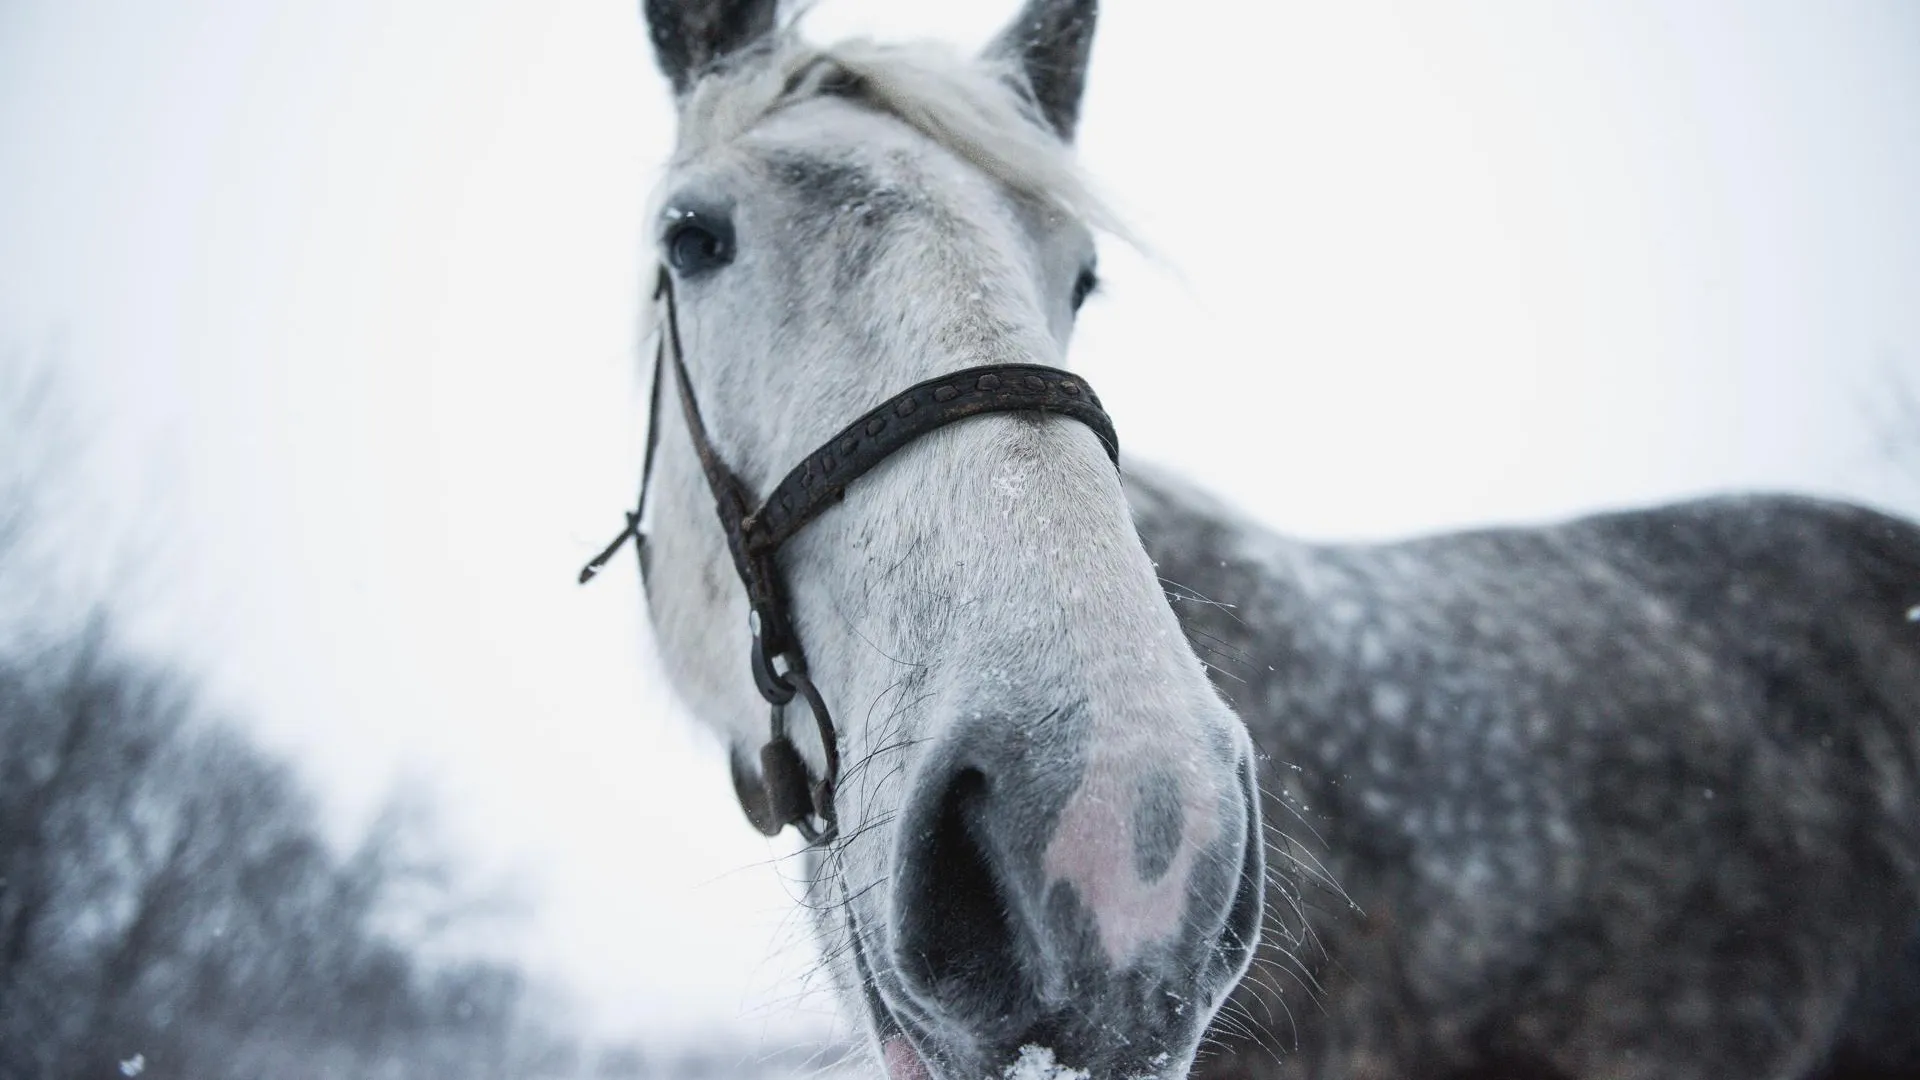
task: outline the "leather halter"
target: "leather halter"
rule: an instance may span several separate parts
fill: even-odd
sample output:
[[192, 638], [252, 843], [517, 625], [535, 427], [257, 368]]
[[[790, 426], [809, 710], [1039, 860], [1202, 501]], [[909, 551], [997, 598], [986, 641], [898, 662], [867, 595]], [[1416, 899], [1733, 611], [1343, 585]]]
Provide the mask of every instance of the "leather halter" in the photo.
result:
[[[858, 418], [805, 457], [757, 505], [750, 490], [722, 459], [709, 436], [685, 366], [671, 275], [663, 266], [656, 291], [667, 318], [656, 348], [649, 428], [639, 501], [622, 532], [579, 572], [579, 582], [590, 581], [630, 537], [637, 543], [644, 579], [646, 538], [641, 528], [657, 443], [660, 378], [671, 372], [690, 437], [710, 489], [731, 556], [749, 601], [750, 669], [759, 692], [771, 707], [770, 738], [760, 751], [758, 776], [736, 747], [731, 762], [735, 791], [750, 822], [770, 837], [792, 824], [810, 844], [830, 843], [839, 831], [833, 793], [840, 773], [837, 737], [830, 713], [812, 681], [789, 614], [787, 594], [775, 558], [782, 544], [844, 497], [848, 485], [918, 437], [964, 418], [995, 412], [1041, 412], [1069, 417], [1092, 428], [1118, 467], [1118, 437], [1092, 389], [1078, 377], [1055, 368], [1024, 364], [995, 364], [956, 371], [911, 386]], [[786, 709], [798, 695], [815, 718], [825, 762], [824, 775], [810, 784], [805, 762], [786, 732]]]

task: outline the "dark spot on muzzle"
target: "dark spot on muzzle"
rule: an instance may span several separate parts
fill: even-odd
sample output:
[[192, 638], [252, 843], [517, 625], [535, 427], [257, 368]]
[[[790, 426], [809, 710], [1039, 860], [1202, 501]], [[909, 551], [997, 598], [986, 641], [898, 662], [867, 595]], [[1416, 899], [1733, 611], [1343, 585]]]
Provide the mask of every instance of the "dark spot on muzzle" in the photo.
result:
[[1151, 883], [1158, 880], [1167, 872], [1181, 844], [1185, 816], [1181, 799], [1181, 789], [1178, 779], [1164, 770], [1157, 770], [1142, 776], [1137, 786], [1133, 816], [1134, 857], [1136, 869], [1143, 881]]

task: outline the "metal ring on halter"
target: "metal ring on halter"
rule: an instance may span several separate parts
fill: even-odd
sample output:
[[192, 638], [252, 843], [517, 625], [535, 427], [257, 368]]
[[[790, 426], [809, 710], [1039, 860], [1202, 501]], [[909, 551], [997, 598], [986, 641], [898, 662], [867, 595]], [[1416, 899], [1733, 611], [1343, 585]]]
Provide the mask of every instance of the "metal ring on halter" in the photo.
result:
[[[762, 697], [770, 704], [777, 707], [786, 705], [794, 696], [796, 688], [789, 678], [796, 665], [793, 656], [785, 654], [777, 656], [769, 654], [765, 638], [762, 632], [762, 621], [758, 611], [750, 611], [749, 626], [751, 633], [749, 656], [751, 674]], [[777, 670], [775, 659], [784, 661], [786, 671]]]

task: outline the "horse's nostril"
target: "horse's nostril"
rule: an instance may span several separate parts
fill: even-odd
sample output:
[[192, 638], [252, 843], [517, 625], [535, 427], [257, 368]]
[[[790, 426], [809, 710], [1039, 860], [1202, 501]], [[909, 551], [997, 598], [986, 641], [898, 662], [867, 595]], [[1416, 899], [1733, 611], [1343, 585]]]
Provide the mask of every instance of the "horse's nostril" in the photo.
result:
[[903, 917], [899, 922], [896, 952], [901, 974], [917, 994], [941, 1008], [998, 1009], [1018, 999], [1020, 983], [1013, 929], [986, 832], [989, 783], [984, 773], [972, 767], [957, 770], [931, 807], [917, 848], [902, 863], [898, 899]]

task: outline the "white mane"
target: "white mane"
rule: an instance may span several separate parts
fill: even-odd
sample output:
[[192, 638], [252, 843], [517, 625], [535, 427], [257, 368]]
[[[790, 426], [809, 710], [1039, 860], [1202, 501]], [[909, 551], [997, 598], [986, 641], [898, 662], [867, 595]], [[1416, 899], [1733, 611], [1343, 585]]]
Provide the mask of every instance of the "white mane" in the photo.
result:
[[833, 92], [836, 84], [858, 81], [857, 99], [902, 121], [1017, 192], [1070, 213], [1088, 225], [1126, 238], [1117, 218], [1093, 192], [1072, 157], [1070, 148], [1049, 129], [1029, 100], [1013, 89], [1024, 84], [1012, 63], [965, 59], [948, 47], [930, 43], [882, 44], [859, 38], [826, 47], [814, 46], [789, 28], [778, 33], [766, 47], [754, 49], [699, 79], [681, 104], [677, 161], [739, 137], [768, 115], [787, 105]]

